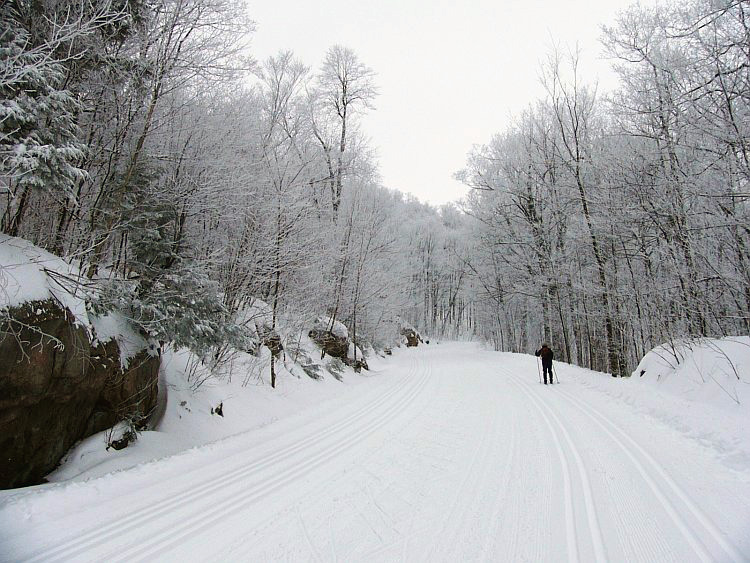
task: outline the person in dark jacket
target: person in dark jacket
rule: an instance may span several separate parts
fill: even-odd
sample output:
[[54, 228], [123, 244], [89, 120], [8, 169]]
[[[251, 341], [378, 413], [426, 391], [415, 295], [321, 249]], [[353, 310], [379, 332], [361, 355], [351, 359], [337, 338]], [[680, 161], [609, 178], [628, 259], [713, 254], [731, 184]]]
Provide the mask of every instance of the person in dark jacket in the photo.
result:
[[545, 342], [540, 349], [535, 352], [536, 357], [541, 357], [544, 376], [544, 384], [547, 384], [547, 375], [549, 372], [549, 384], [553, 383], [552, 364], [554, 356], [553, 352]]

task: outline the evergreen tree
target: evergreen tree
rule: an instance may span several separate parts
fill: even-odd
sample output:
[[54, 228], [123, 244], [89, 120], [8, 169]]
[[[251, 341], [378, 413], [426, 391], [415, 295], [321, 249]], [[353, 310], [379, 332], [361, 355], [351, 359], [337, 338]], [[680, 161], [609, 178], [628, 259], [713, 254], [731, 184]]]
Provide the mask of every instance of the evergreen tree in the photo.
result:
[[85, 174], [78, 166], [84, 154], [84, 144], [79, 141], [75, 117], [79, 108], [76, 98], [63, 87], [64, 73], [62, 65], [49, 61], [44, 51], [30, 48], [29, 34], [17, 24], [7, 5], [0, 8], [0, 59], [3, 63], [0, 73], [0, 181], [7, 200], [2, 220], [2, 231], [16, 236], [32, 190], [47, 190], [61, 198], [72, 197], [72, 185]]
[[186, 347], [202, 357], [211, 350], [227, 343], [239, 348], [244, 347], [245, 337], [243, 330], [232, 322], [223, 302], [218, 284], [210, 279], [206, 269], [201, 263], [185, 254], [179, 234], [180, 217], [174, 204], [160, 198], [158, 192], [142, 188], [125, 197], [123, 214], [132, 218], [122, 228], [127, 231], [129, 255], [122, 266], [127, 276], [114, 276], [104, 283], [95, 307], [99, 311], [116, 310], [125, 315], [148, 336], [163, 342], [170, 342], [177, 348]]

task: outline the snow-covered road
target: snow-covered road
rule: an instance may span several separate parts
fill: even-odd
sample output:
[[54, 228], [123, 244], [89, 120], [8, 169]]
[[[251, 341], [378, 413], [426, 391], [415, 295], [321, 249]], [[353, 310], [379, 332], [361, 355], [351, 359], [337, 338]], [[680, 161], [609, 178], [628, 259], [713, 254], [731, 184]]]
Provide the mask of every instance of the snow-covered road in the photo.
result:
[[484, 351], [474, 344], [443, 344], [399, 352], [371, 384], [266, 427], [163, 460], [85, 482], [44, 486], [6, 495], [0, 503], [0, 560], [46, 561], [71, 560], [111, 561], [160, 560], [265, 561], [294, 560], [339, 561], [750, 561], [750, 471], [724, 463], [712, 448], [590, 385], [591, 373], [558, 363], [561, 385], [540, 386], [534, 357]]

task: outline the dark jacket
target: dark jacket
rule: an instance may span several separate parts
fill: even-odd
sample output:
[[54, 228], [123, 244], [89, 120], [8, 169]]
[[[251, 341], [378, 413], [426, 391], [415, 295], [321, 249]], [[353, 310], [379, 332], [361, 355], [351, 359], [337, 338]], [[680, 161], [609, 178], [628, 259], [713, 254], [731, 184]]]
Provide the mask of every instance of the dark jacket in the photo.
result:
[[553, 352], [548, 346], [544, 346], [535, 352], [535, 356], [541, 357], [543, 366], [547, 367], [551, 367], [554, 356]]

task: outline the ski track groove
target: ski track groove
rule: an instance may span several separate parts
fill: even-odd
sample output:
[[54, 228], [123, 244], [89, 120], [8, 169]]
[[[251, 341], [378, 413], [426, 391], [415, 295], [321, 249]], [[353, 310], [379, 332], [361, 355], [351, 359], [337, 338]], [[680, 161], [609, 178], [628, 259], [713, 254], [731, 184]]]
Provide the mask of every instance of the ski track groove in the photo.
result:
[[[443, 440], [428, 444], [428, 450], [422, 451], [420, 457], [424, 459], [437, 460], [439, 465], [430, 464], [431, 468], [443, 474], [439, 476], [427, 477], [420, 482], [423, 484], [434, 483], [434, 487], [446, 486], [442, 479], [448, 478], [452, 472], [448, 469], [449, 465], [455, 462], [455, 456], [447, 456], [442, 452], [455, 450], [454, 442], [461, 442], [461, 438], [453, 428], [452, 422], [455, 418], [455, 414], [466, 401], [465, 396], [460, 402], [450, 401], [451, 394], [449, 390], [442, 389], [443, 398], [434, 398], [437, 402], [448, 399], [450, 405], [446, 411], [441, 411], [440, 427], [442, 431], [431, 430], [431, 436], [439, 435]], [[416, 514], [410, 519], [410, 531], [407, 537], [400, 537], [390, 542], [381, 544], [363, 553], [357, 560], [374, 560], [385, 552], [392, 550], [401, 544], [401, 561], [411, 561], [419, 558], [423, 554], [408, 556], [408, 550], [410, 542], [414, 535]], [[423, 534], [426, 530], [428, 534], [430, 529], [424, 526], [416, 526], [417, 533]], [[431, 376], [433, 367], [431, 362], [427, 362], [425, 368]], [[440, 541], [432, 542], [431, 553], [440, 542]], [[400, 499], [407, 504], [413, 505], [405, 498]], [[447, 518], [443, 520], [444, 526], [451, 519]], [[366, 542], [362, 540], [358, 545]]]
[[[403, 542], [403, 535], [394, 525], [393, 518], [384, 511], [375, 500], [371, 493], [361, 487], [364, 496], [370, 498], [370, 503], [373, 507], [372, 512], [382, 514], [380, 518], [375, 518], [383, 523], [378, 533], [377, 527], [365, 517], [359, 506], [348, 501], [347, 505], [352, 516], [358, 516], [380, 540], [378, 547], [366, 554], [370, 557], [398, 545]], [[382, 481], [381, 478], [362, 465], [367, 457], [355, 461], [354, 466], [376, 481]], [[345, 560], [352, 560], [351, 552], [356, 551], [358, 547], [369, 542], [368, 537], [363, 537], [360, 541], [349, 546]], [[409, 425], [413, 419], [418, 418], [424, 407], [417, 410], [409, 411], [412, 416], [407, 419], [400, 417], [400, 424]], [[431, 379], [432, 373], [432, 365], [425, 362], [418, 367], [424, 371], [422, 378]], [[396, 538], [391, 541], [385, 541], [382, 536], [384, 534]], [[405, 498], [399, 500], [412, 507], [416, 507]], [[329, 481], [325, 484], [327, 488], [334, 486], [334, 481]], [[391, 487], [393, 481], [384, 489], [386, 490]], [[361, 556], [353, 559], [358, 560], [365, 557]], [[238, 553], [245, 554], [241, 548]], [[333, 527], [329, 532], [333, 535]], [[237, 554], [231, 551], [232, 556]], [[260, 528], [260, 534], [264, 528]], [[331, 546], [333, 550], [337, 546]]]
[[[417, 396], [426, 382], [424, 375], [410, 390], [397, 401], [392, 403], [376, 420], [375, 424], [365, 426], [354, 433], [347, 427], [348, 437], [317, 451], [313, 455], [285, 469], [281, 469], [272, 479], [259, 482], [255, 487], [229, 497], [224, 502], [212, 502], [212, 507], [205, 511], [196, 511], [176, 525], [163, 527], [155, 538], [151, 533], [147, 542], [125, 552], [118, 552], [116, 561], [128, 561], [147, 555], [152, 557], [160, 555], [179, 544], [197, 530], [204, 530], [216, 525], [226, 518], [228, 513], [236, 513], [290, 484], [296, 481], [300, 466], [307, 470], [313, 470], [327, 463], [336, 452], [350, 448], [389, 423], [389, 416], [398, 413], [403, 406], [407, 405]], [[153, 560], [149, 556], [143, 560]]]
[[[605, 501], [596, 503], [604, 508], [609, 517], [610, 532], [606, 534], [608, 541], [607, 546], [610, 557], [616, 560], [626, 557], [630, 560], [639, 561], [658, 561], [662, 563], [681, 560], [675, 559], [674, 550], [668, 544], [660, 540], [662, 535], [657, 532], [663, 527], [658, 519], [654, 519], [654, 514], [661, 515], [661, 512], [639, 504], [639, 497], [630, 493], [628, 488], [635, 486], [622, 476], [611, 479], [607, 478], [610, 466], [617, 465], [615, 471], [624, 471], [627, 476], [633, 475], [629, 470], [625, 471], [628, 462], [614, 464], [606, 457], [618, 454], [617, 445], [608, 439], [607, 445], [616, 449], [602, 455], [602, 448], [595, 447], [588, 450], [587, 464], [591, 471], [600, 474], [598, 482], [602, 489], [600, 493]], [[589, 436], [594, 428], [584, 413], [585, 419], [580, 419], [577, 426], [572, 425], [573, 418], [569, 416], [573, 411], [569, 408], [563, 409], [557, 398], [560, 391], [555, 390], [552, 394], [546, 394], [548, 403], [567, 424], [573, 436]], [[653, 498], [644, 496], [640, 497], [640, 503], [647, 503]], [[635, 487], [636, 492], [643, 490]], [[613, 555], [619, 549], [619, 555]]]
[[595, 504], [593, 498], [593, 492], [589, 475], [580, 453], [579, 449], [572, 439], [565, 425], [563, 425], [559, 418], [552, 408], [541, 398], [540, 401], [560, 430], [567, 444], [576, 464], [583, 489], [587, 519], [595, 554], [596, 561], [607, 561], [606, 552], [604, 546], [600, 524], [598, 518]]
[[[49, 549], [40, 550], [24, 558], [27, 562], [64, 560], [78, 555], [93, 548], [99, 547], [133, 529], [141, 528], [158, 517], [175, 509], [193, 502], [198, 498], [210, 498], [213, 493], [262, 471], [328, 439], [344, 430], [351, 428], [352, 424], [364, 419], [381, 407], [411, 383], [414, 389], [417, 385], [410, 381], [419, 370], [419, 364], [415, 362], [401, 383], [381, 393], [378, 398], [352, 413], [315, 436], [313, 443], [306, 437], [287, 446], [265, 458], [238, 467], [221, 475], [219, 479], [208, 479], [196, 486], [188, 486], [183, 491], [160, 504], [154, 509], [146, 507], [102, 526], [84, 531], [73, 538]], [[424, 380], [420, 379], [419, 383], [424, 384]]]
[[543, 408], [540, 406], [541, 402], [537, 400], [532, 392], [526, 389], [525, 385], [519, 382], [517, 377], [511, 372], [507, 371], [512, 381], [529, 399], [543, 420], [549, 430], [554, 442], [556, 451], [560, 462], [563, 473], [565, 508], [566, 532], [566, 537], [568, 560], [571, 562], [579, 562], [579, 557], [578, 544], [573, 501], [572, 496], [572, 481], [569, 463], [563, 451], [562, 444], [558, 435]]
[[[644, 464], [637, 459], [636, 452], [644, 459], [671, 490], [685, 505], [704, 529], [734, 562], [740, 563], [746, 560], [739, 552], [723, 535], [708, 517], [701, 511], [684, 490], [669, 476], [664, 468], [634, 440], [595, 408], [580, 399], [562, 390], [561, 394], [571, 404], [599, 426], [620, 448], [631, 461], [636, 469], [646, 482], [698, 556], [704, 561], [714, 561], [713, 557], [707, 552], [706, 548], [680, 515], [674, 505], [666, 496]], [[618, 438], [615, 433], [619, 434], [623, 439]]]

